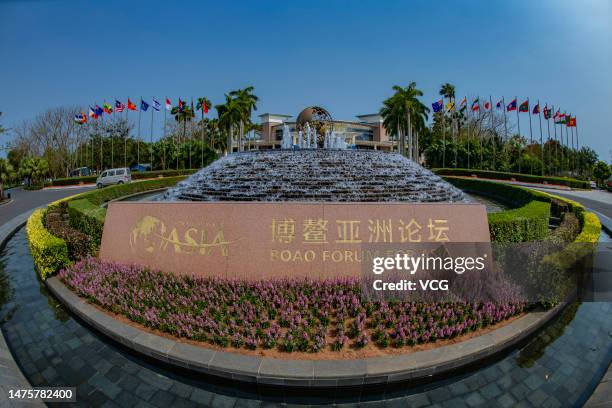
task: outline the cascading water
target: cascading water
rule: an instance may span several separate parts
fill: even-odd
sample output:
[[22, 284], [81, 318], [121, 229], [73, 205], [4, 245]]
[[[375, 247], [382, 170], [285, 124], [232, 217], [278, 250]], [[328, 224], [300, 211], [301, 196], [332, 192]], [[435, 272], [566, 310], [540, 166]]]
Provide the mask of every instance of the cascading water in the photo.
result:
[[331, 146], [341, 144], [342, 139], [332, 133], [326, 137], [329, 149], [272, 150], [247, 152], [229, 155], [194, 174], [164, 194], [163, 200], [212, 201], [272, 201], [357, 202], [469, 202], [468, 198], [459, 190], [424, 168], [396, 153], [368, 150], [338, 149]]

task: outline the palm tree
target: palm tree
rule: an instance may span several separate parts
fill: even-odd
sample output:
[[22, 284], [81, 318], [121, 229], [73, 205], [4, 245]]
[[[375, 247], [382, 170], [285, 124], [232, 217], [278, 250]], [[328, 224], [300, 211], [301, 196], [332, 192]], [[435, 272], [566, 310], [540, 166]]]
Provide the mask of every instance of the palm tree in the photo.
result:
[[225, 96], [226, 100], [225, 104], [216, 105], [215, 108], [218, 113], [219, 123], [219, 127], [227, 131], [227, 135], [226, 154], [230, 154], [233, 150], [233, 127], [243, 119], [244, 115], [244, 111], [243, 106], [238, 99], [226, 94]]
[[[171, 115], [173, 115], [176, 121], [180, 123], [181, 121], [183, 124], [183, 140], [186, 140], [186, 124], [192, 120], [196, 116], [192, 108], [188, 106], [184, 101], [181, 106], [176, 106], [171, 109]], [[178, 168], [178, 162], [179, 158], [177, 154], [177, 170]]]
[[208, 112], [209, 108], [213, 105], [211, 101], [205, 97], [199, 97], [197, 101], [196, 109], [201, 111], [201, 148], [202, 152], [201, 157], [201, 168], [204, 164], [204, 130], [205, 126], [204, 119], [204, 114]]
[[[415, 144], [413, 141], [413, 132], [419, 133], [425, 128], [428, 117], [429, 109], [418, 98], [423, 96], [423, 92], [416, 88], [416, 82], [410, 82], [408, 86], [404, 88], [398, 85], [392, 86], [395, 94], [385, 101], [380, 113], [383, 118], [383, 123], [387, 129], [392, 129], [396, 128], [399, 136], [399, 149], [401, 154], [405, 154], [404, 137], [401, 135], [402, 131], [408, 134], [409, 147], [408, 145], [409, 158], [415, 159], [418, 154], [418, 135]], [[387, 127], [385, 121], [394, 127]]]
[[446, 98], [450, 101], [453, 101], [455, 98], [455, 86], [449, 83], [442, 84], [439, 93], [442, 96]]
[[11, 164], [5, 159], [0, 159], [0, 200], [4, 198], [4, 185], [12, 178], [13, 174], [13, 168]]
[[242, 114], [242, 118], [240, 120], [239, 125], [240, 139], [239, 137], [238, 147], [241, 152], [243, 149], [243, 144], [244, 132], [245, 124], [250, 123], [252, 111], [257, 110], [258, 97], [252, 93], [254, 89], [253, 85], [246, 88], [232, 91], [228, 94], [236, 99], [237, 99], [241, 107]]

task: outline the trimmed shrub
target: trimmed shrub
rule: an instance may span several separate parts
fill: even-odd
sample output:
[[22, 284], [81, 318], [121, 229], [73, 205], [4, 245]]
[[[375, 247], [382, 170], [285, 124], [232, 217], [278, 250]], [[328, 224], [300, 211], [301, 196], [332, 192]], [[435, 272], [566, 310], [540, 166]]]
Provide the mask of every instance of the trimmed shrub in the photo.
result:
[[68, 248], [66, 242], [62, 239], [53, 235], [44, 227], [43, 222], [45, 211], [44, 209], [36, 209], [29, 218], [26, 225], [26, 232], [28, 237], [29, 245], [36, 267], [42, 279], [44, 279], [70, 264], [68, 253]]
[[520, 182], [538, 183], [542, 184], [546, 182], [550, 184], [562, 185], [573, 188], [590, 189], [590, 183], [586, 181], [563, 177], [545, 177], [534, 175], [529, 175], [517, 173], [512, 173], [493, 171], [469, 169], [440, 168], [436, 169], [432, 169], [437, 175], [470, 177], [475, 174], [477, 177], [504, 180], [509, 180], [513, 179]]
[[78, 260], [94, 253], [96, 247], [91, 237], [69, 226], [69, 223], [66, 203], [62, 203], [56, 207], [47, 210], [44, 220], [44, 225], [48, 230], [52, 234], [63, 239], [67, 245], [69, 259], [73, 261]]
[[516, 209], [497, 213], [488, 214], [489, 228], [492, 242], [525, 242], [545, 239], [549, 233], [548, 228], [550, 216], [550, 203], [533, 201], [524, 206]]

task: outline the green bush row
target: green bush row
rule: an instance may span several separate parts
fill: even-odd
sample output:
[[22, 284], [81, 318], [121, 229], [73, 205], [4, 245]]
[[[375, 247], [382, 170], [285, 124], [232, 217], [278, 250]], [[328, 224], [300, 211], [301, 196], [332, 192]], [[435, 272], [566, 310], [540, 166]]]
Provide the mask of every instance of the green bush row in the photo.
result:
[[64, 240], [53, 235], [45, 228], [43, 221], [46, 209], [36, 209], [29, 218], [26, 225], [26, 233], [28, 238], [29, 246], [32, 255], [37, 269], [42, 279], [44, 279], [70, 264], [67, 245]]
[[439, 168], [437, 169], [432, 169], [436, 174], [446, 176], [459, 176], [470, 177], [473, 175], [483, 178], [506, 180], [514, 179], [515, 181], [544, 184], [544, 182], [551, 184], [562, 185], [573, 188], [590, 189], [590, 183], [586, 181], [563, 177], [541, 176], [516, 173], [512, 173], [493, 171], [469, 169]]
[[178, 182], [183, 180], [186, 176], [179, 176], [141, 181], [107, 187], [86, 192], [70, 198], [67, 203], [70, 226], [90, 236], [93, 241], [96, 248], [98, 248], [101, 242], [106, 209], [100, 206], [110, 201], [129, 195], [173, 186]]
[[[173, 177], [193, 174], [200, 169], [185, 169], [183, 170], [163, 170], [143, 172], [132, 172], [130, 177], [134, 180], [163, 177]], [[83, 184], [92, 184], [96, 182], [97, 176], [85, 176], [81, 177], [74, 177], [55, 179], [48, 185], [53, 186], [63, 186]]]
[[[547, 193], [502, 183], [471, 178], [445, 177], [445, 179], [457, 187], [467, 192], [472, 192], [482, 195], [491, 197], [517, 208], [499, 213], [488, 214], [491, 240], [499, 242], [524, 242], [535, 239], [543, 239], [546, 235], [543, 228], [545, 212], [542, 206], [532, 205], [528, 207], [529, 203], [536, 202], [549, 203], [549, 212], [558, 217], [565, 211], [573, 212], [580, 222], [581, 234], [576, 238], [582, 242], [597, 242], [601, 228], [598, 218], [594, 214], [588, 213], [582, 205], [574, 201]], [[536, 231], [525, 231], [525, 225], [538, 225]], [[513, 233], [510, 222], [511, 218], [515, 218], [517, 231]], [[526, 218], [537, 218], [537, 220], [526, 220]], [[545, 224], [548, 225], [548, 218]]]

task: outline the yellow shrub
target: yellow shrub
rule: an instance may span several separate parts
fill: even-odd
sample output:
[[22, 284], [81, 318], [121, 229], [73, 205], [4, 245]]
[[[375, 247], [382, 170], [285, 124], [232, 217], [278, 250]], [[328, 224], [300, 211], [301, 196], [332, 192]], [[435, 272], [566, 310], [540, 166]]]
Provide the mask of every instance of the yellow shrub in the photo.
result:
[[38, 271], [42, 279], [45, 279], [56, 272], [60, 269], [70, 264], [67, 246], [65, 241], [49, 233], [43, 225], [43, 220], [46, 210], [37, 208], [29, 218], [26, 225], [26, 231], [29, 243], [29, 247]]

